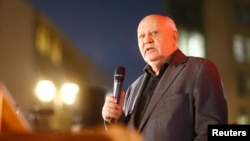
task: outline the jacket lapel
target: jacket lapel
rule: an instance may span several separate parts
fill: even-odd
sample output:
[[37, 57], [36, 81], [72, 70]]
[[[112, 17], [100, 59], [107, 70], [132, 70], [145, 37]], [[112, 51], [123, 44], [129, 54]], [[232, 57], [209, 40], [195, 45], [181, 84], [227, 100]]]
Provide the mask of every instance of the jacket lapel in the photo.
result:
[[140, 81], [139, 79], [139, 82], [144, 82], [142, 83], [138, 83], [141, 85], [137, 85], [137, 87], [133, 89], [130, 93], [132, 93], [133, 94], [128, 102], [131, 102], [127, 105], [129, 105], [129, 108], [126, 109], [130, 110], [126, 112], [127, 115], [131, 114], [136, 110], [135, 108], [139, 100], [139, 98], [142, 94], [142, 91], [145, 86], [145, 85], [144, 81], [145, 83], [147, 78], [148, 77], [150, 76], [145, 73], [142, 77]]
[[170, 60], [169, 65], [167, 69], [163, 75], [159, 83], [154, 92], [150, 101], [150, 105], [148, 105], [148, 107], [143, 118], [141, 123], [139, 127], [139, 130], [142, 130], [147, 120], [151, 114], [153, 110], [156, 106], [157, 104], [164, 94], [168, 94], [166, 92], [169, 87], [174, 80], [180, 72], [184, 67], [185, 65], [180, 63], [184, 63], [185, 60], [187, 60], [186, 56], [179, 51], [177, 51], [173, 56], [171, 62]]

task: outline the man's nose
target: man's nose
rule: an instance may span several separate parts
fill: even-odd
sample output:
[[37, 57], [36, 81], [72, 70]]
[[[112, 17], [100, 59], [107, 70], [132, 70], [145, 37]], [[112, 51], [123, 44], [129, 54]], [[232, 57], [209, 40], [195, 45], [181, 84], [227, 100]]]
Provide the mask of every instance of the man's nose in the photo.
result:
[[146, 35], [143, 42], [145, 43], [149, 43], [153, 42], [152, 36], [150, 35]]

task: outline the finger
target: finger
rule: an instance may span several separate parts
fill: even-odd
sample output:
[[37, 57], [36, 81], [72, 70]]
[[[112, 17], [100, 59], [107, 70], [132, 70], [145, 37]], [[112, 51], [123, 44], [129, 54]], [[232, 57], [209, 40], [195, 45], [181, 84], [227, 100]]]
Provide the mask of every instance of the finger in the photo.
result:
[[116, 103], [116, 98], [113, 96], [110, 95], [106, 97], [105, 102], [111, 102]]
[[105, 121], [109, 120], [110, 117], [114, 118], [118, 117], [119, 109], [120, 111], [120, 106], [117, 104], [113, 103], [113, 101], [106, 101], [102, 109], [102, 114], [103, 118]]
[[107, 119], [110, 117], [116, 119], [118, 119], [121, 114], [122, 108], [121, 109], [120, 105], [115, 104], [117, 105], [111, 108], [108, 108], [106, 112], [107, 112], [106, 115], [107, 115]]

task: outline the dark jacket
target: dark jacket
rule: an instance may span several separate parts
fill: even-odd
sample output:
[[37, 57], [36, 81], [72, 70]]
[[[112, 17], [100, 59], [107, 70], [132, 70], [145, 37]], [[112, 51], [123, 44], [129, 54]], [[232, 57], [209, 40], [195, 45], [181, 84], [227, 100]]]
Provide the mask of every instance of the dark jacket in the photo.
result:
[[[227, 124], [228, 122], [227, 103], [222, 83], [217, 68], [214, 63], [206, 59], [195, 57], [187, 57], [178, 49], [172, 56], [167, 69], [163, 75], [154, 92], [149, 105], [146, 111], [138, 130], [142, 135], [146, 141], [207, 141], [207, 128], [208, 124]], [[134, 129], [134, 114], [136, 110], [138, 99], [141, 94], [145, 79], [150, 76], [146, 73], [144, 73], [129, 87], [126, 93], [124, 108], [124, 113], [120, 119], [123, 122], [130, 128]]]

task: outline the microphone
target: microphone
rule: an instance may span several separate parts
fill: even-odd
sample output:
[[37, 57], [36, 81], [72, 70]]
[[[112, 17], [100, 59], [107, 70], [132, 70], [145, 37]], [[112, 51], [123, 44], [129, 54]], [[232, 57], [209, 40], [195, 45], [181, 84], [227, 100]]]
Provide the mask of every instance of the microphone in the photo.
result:
[[[114, 76], [114, 83], [113, 92], [113, 96], [117, 99], [117, 103], [119, 103], [120, 97], [121, 92], [123, 83], [125, 76], [125, 67], [121, 66], [120, 66], [116, 68]], [[113, 117], [112, 119], [111, 117], [111, 123], [115, 122], [114, 121]]]
[[117, 103], [119, 103], [120, 95], [122, 88], [123, 83], [125, 76], [125, 68], [122, 66], [120, 66], [116, 68], [114, 76], [114, 83], [113, 92], [113, 96], [117, 99]]

